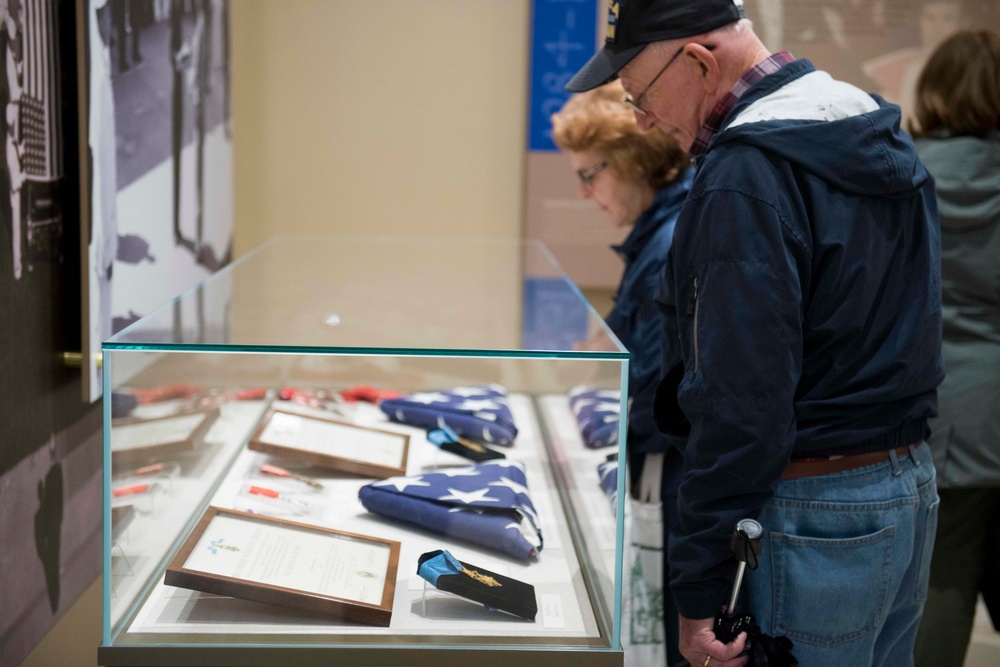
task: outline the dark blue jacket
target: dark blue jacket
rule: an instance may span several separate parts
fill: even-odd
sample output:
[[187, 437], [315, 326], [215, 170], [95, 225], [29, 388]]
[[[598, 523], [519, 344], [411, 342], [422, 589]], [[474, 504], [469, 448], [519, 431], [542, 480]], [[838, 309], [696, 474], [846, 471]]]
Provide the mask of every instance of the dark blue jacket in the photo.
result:
[[[680, 520], [670, 542], [671, 589], [682, 614], [690, 618], [712, 617], [726, 601], [733, 581], [729, 538], [738, 519], [756, 516], [772, 494], [790, 457], [886, 450], [925, 438], [928, 418], [936, 412], [936, 387], [941, 380], [940, 235], [933, 182], [919, 160], [910, 139], [899, 130], [900, 109], [831, 79], [802, 59], [750, 87], [731, 112], [699, 162], [697, 175], [676, 227], [665, 297], [669, 333], [678, 356], [664, 364], [681, 363], [673, 388], [663, 385], [659, 398], [676, 400], [686, 419], [685, 472], [678, 499]], [[827, 98], [849, 101], [834, 112]]]
[[631, 232], [622, 245], [613, 247], [625, 263], [624, 273], [615, 297], [615, 305], [606, 319], [607, 324], [630, 353], [628, 394], [631, 399], [628, 420], [627, 446], [631, 452], [663, 452], [666, 448], [665, 438], [657, 429], [653, 419], [653, 399], [661, 374], [660, 369], [664, 357], [663, 344], [664, 316], [656, 300], [664, 266], [671, 244], [677, 216], [693, 181], [694, 169], [689, 169], [673, 184], [657, 192], [652, 206], [640, 215]]

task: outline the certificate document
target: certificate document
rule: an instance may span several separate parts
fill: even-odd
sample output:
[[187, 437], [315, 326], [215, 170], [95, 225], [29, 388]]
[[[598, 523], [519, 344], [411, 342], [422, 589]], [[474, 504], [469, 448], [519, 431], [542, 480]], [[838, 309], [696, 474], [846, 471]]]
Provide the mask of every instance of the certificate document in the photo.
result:
[[208, 411], [188, 412], [151, 419], [141, 420], [131, 419], [113, 420], [110, 429], [111, 451], [115, 464], [136, 461], [155, 456], [160, 457], [169, 456], [193, 449], [201, 442], [221, 413], [216, 408]]
[[292, 526], [277, 526], [227, 515], [217, 515], [210, 522], [185, 564], [184, 568], [264, 584], [374, 604], [380, 603], [389, 561], [389, 544], [364, 542], [347, 537], [336, 537]]
[[[208, 510], [167, 571], [166, 584], [288, 606], [322, 611], [364, 622], [373, 622], [369, 617], [372, 610], [384, 609], [390, 615], [400, 543], [214, 507]], [[356, 614], [352, 613], [351, 605], [369, 607]]]
[[250, 449], [282, 457], [295, 459], [315, 465], [382, 478], [405, 474], [409, 435], [320, 417], [276, 411], [271, 411], [248, 445]]
[[111, 448], [117, 451], [144, 448], [169, 443], [175, 443], [190, 440], [195, 431], [206, 417], [204, 413], [198, 413], [119, 425], [113, 425], [111, 435]]

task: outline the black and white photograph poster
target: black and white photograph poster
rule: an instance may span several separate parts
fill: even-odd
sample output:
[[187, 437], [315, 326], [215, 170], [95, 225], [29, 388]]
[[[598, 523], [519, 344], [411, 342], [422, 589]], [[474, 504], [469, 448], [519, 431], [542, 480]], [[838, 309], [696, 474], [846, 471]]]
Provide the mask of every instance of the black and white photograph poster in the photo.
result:
[[62, 353], [81, 351], [79, 184], [78, 130], [76, 121], [78, 82], [74, 4], [57, 0], [0, 0], [0, 132], [4, 146], [0, 168], [0, 414], [0, 665], [18, 665], [95, 577], [100, 560], [101, 517], [93, 512], [101, 500], [100, 410], [81, 401], [81, 370], [64, 364]]
[[87, 383], [91, 401], [101, 395], [100, 344], [105, 340], [229, 263], [232, 251], [232, 136], [230, 119], [229, 0], [87, 0], [88, 168], [90, 200], [90, 220], [85, 260], [86, 304], [85, 346], [90, 352]]
[[63, 192], [66, 187], [62, 130], [63, 98], [61, 87], [61, 65], [58, 55], [59, 26], [55, 4], [42, 0], [0, 0], [0, 53], [4, 66], [4, 75], [0, 80], [0, 92], [5, 158], [0, 165], [0, 183], [2, 187], [2, 217], [9, 229], [11, 276], [17, 282], [39, 262], [60, 258], [64, 227]]

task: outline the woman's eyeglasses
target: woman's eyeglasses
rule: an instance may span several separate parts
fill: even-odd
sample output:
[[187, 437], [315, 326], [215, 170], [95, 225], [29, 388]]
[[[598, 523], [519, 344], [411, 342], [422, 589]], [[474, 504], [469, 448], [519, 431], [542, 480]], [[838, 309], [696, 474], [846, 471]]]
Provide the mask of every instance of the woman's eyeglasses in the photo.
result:
[[582, 169], [576, 170], [576, 174], [583, 185], [591, 188], [593, 179], [602, 171], [607, 167], [607, 162], [602, 161], [586, 169]]

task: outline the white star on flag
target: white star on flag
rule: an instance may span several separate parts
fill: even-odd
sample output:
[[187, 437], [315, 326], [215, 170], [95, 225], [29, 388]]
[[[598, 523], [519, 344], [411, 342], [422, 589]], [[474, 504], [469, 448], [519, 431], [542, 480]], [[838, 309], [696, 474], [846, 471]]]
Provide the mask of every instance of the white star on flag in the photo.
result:
[[517, 509], [520, 512], [534, 523], [537, 524], [536, 525], [540, 523], [537, 514], [530, 508], [525, 505], [519, 505]]
[[483, 410], [499, 410], [502, 406], [495, 401], [487, 399], [483, 400], [466, 400], [460, 403], [455, 406], [457, 409], [473, 411], [473, 412]]
[[456, 500], [468, 504], [476, 502], [500, 502], [495, 498], [486, 497], [490, 490], [489, 488], [483, 488], [476, 491], [465, 492], [451, 488], [447, 488], [451, 495], [439, 497], [439, 500]]
[[528, 488], [504, 476], [502, 476], [499, 481], [489, 483], [489, 486], [500, 486], [508, 488], [514, 491], [515, 493], [528, 494]]
[[522, 521], [521, 523], [509, 523], [504, 526], [505, 529], [509, 529], [513, 528], [519, 531], [524, 538], [530, 542], [533, 546], [537, 547], [541, 545], [541, 541], [539, 538], [538, 532], [531, 526]]
[[374, 483], [373, 486], [394, 486], [399, 492], [403, 492], [408, 486], [418, 486], [427, 487], [431, 484], [419, 480], [405, 477], [393, 477], [380, 482]]
[[429, 392], [425, 393], [417, 393], [406, 398], [410, 401], [427, 405], [439, 402], [448, 402], [449, 399], [447, 395], [439, 392]]
[[469, 512], [481, 515], [485, 513], [484, 509], [473, 506], [458, 506], [447, 509], [450, 514], [451, 513], [460, 512], [469, 513]]

